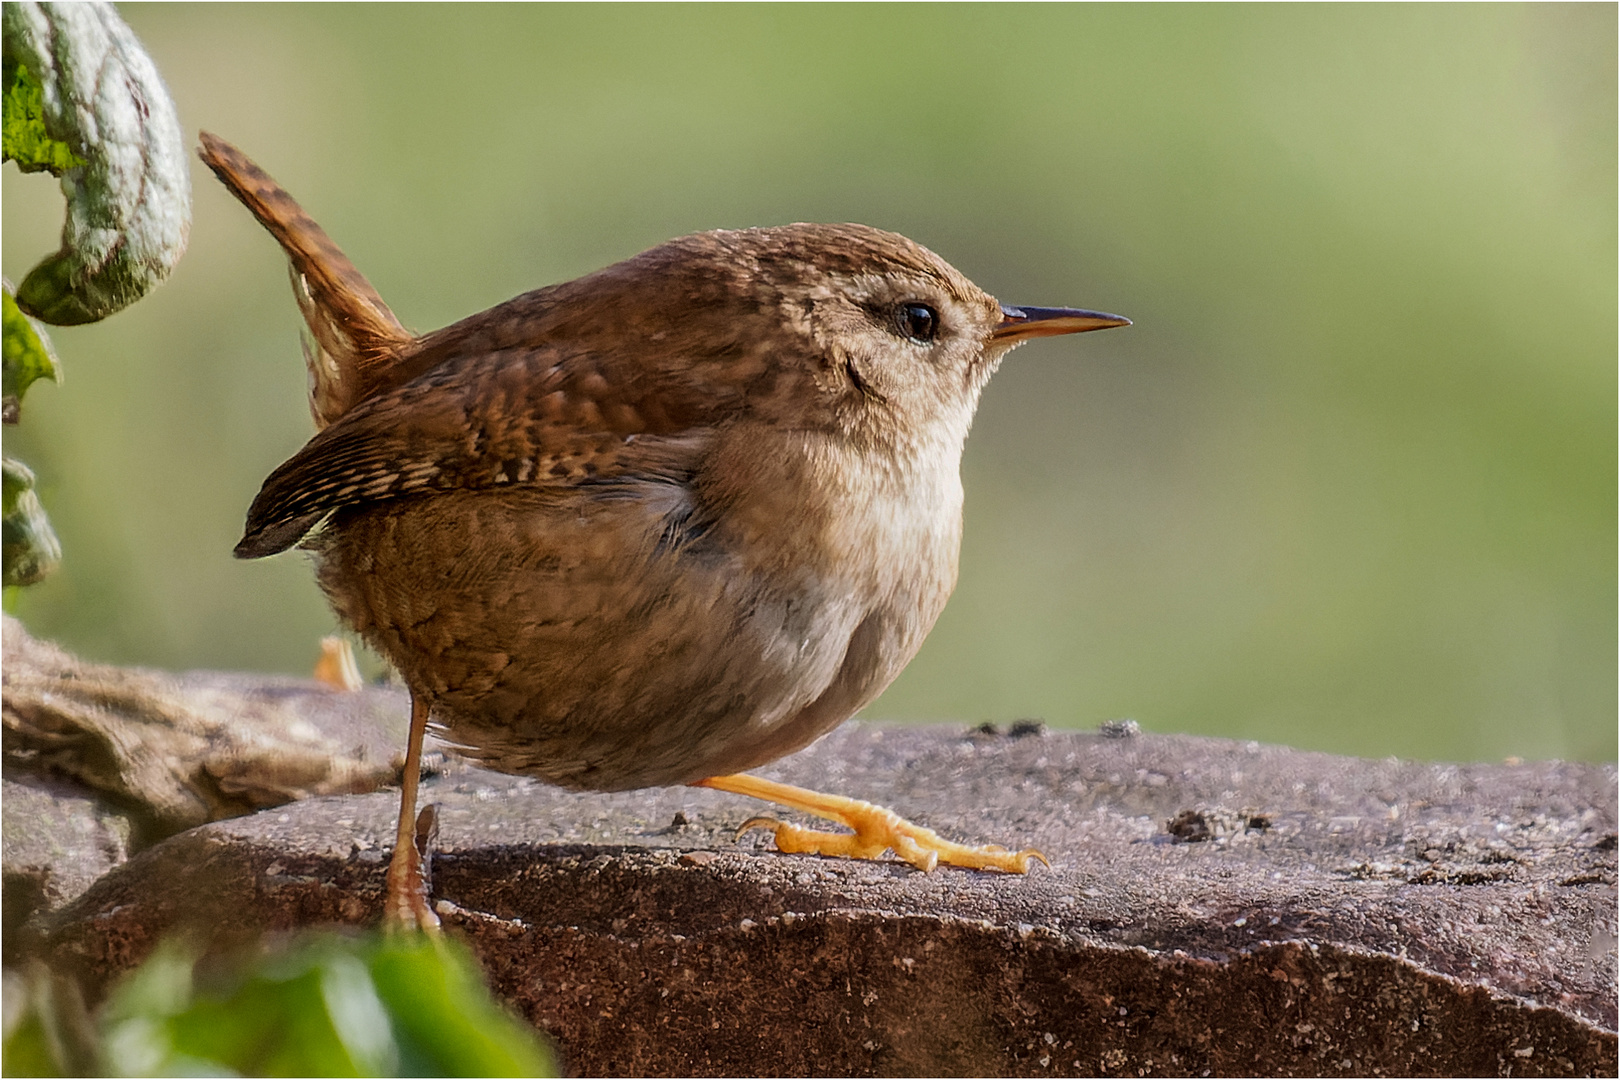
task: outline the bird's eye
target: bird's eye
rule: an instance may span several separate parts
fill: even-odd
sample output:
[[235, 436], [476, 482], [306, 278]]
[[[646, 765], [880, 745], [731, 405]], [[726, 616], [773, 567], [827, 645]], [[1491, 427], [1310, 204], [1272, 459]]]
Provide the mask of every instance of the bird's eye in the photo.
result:
[[896, 309], [896, 322], [901, 333], [916, 342], [925, 344], [933, 341], [936, 336], [938, 327], [938, 314], [933, 308], [925, 304], [914, 302], [908, 302], [899, 305]]

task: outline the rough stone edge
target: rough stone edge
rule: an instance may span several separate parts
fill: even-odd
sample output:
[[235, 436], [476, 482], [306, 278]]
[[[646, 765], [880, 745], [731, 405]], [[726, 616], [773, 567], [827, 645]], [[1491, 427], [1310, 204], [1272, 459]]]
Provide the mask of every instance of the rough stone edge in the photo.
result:
[[[1613, 1075], [1616, 1034], [1570, 1013], [1371, 951], [1291, 940], [1261, 942], [1218, 959], [1134, 946], [1080, 942], [1049, 930], [922, 913], [833, 908], [788, 920], [778, 917], [684, 934], [673, 925], [632, 938], [570, 926], [537, 926], [452, 904], [444, 915], [480, 956], [496, 990], [526, 1016], [561, 1039], [575, 1068], [586, 1074], [779, 1073], [1047, 1075], [1030, 1040], [1074, 1054], [1070, 1068], [1085, 1072], [1226, 1072], [1231, 1073]], [[143, 959], [161, 932], [183, 922], [211, 925], [214, 945], [234, 945], [260, 929], [372, 923], [381, 905], [383, 860], [296, 859], [199, 830], [160, 845], [52, 919], [60, 934], [37, 943], [54, 963], [87, 979], [91, 989]], [[1098, 968], [1113, 981], [1089, 994], [1073, 985], [1053, 1017], [1010, 990], [1003, 995], [1029, 1019], [1023, 1027], [985, 1014], [982, 995], [961, 990], [985, 985], [984, 966], [998, 956], [1045, 969], [1058, 985], [1066, 968]], [[952, 936], [980, 979], [952, 970], [920, 1000], [912, 986], [905, 1015], [873, 1008], [906, 981], [895, 975], [905, 964], [862, 960], [923, 927], [929, 942]], [[1346, 964], [1378, 989], [1337, 1028], [1287, 995], [1307, 982], [1293, 967]], [[172, 911], [147, 912], [136, 871], [144, 862], [178, 857], [216, 885], [185, 920]], [[771, 965], [794, 956], [827, 957], [827, 940], [842, 935], [846, 983], [865, 982], [858, 1008]], [[1095, 1003], [1129, 998], [1131, 1014], [1150, 1018], [1155, 1008], [1192, 1019], [1186, 1030], [1127, 1018], [1124, 1037], [1086, 1037], [1074, 1015], [1105, 1028]], [[1246, 1001], [1255, 1015], [1295, 1008], [1293, 1036], [1218, 1027], [1231, 1001]], [[668, 965], [719, 989], [676, 1000], [647, 1001], [645, 972]], [[941, 1006], [952, 1031], [976, 1015], [996, 1032], [968, 1045], [908, 1019]], [[711, 862], [682, 863], [683, 872], [708, 877], [704, 891], [737, 891], [740, 884]], [[894, 1034], [833, 1046], [818, 1030], [874, 1029]], [[609, 1008], [621, 1021], [640, 1000], [642, 1012], [625, 1023], [603, 1024], [602, 987], [621, 994]], [[569, 861], [590, 846], [567, 845], [547, 870], [567, 878]], [[1524, 1060], [1479, 1056], [1489, 1046], [1531, 1049]], [[1414, 1022], [1446, 1038], [1397, 1039]], [[1198, 1049], [1198, 1033], [1212, 1030], [1225, 1041], [1216, 1049]], [[1390, 1014], [1390, 994], [1400, 993], [1408, 1012]], [[1347, 1037], [1348, 1029], [1377, 1036], [1359, 1043]], [[576, 860], [571, 872], [583, 877], [595, 871]], [[771, 995], [791, 985], [786, 1001]]]

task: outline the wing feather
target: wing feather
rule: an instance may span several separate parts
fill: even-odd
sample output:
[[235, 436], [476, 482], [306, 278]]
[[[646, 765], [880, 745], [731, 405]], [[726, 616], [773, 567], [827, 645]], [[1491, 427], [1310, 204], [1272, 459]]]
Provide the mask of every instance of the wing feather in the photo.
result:
[[703, 395], [685, 392], [649, 371], [559, 346], [499, 349], [450, 359], [408, 383], [358, 404], [270, 474], [248, 512], [244, 536], [234, 551], [239, 558], [257, 558], [290, 548], [333, 511], [436, 490], [473, 490], [514, 485], [563, 486], [653, 477], [678, 482], [690, 476], [715, 425], [740, 406], [741, 387], [726, 392], [723, 381], [706, 383]]

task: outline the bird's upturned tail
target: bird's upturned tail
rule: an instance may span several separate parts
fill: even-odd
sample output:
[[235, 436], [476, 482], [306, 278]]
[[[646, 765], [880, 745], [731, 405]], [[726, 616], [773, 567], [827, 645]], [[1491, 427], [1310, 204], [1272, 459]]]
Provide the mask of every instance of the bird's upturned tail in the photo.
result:
[[293, 197], [236, 147], [209, 132], [201, 132], [199, 157], [280, 243], [289, 259], [294, 293], [314, 342], [304, 350], [310, 373], [310, 405], [318, 427], [326, 427], [359, 402], [391, 384], [390, 372], [400, 351], [414, 340], [367, 280], [322, 229], [305, 212]]

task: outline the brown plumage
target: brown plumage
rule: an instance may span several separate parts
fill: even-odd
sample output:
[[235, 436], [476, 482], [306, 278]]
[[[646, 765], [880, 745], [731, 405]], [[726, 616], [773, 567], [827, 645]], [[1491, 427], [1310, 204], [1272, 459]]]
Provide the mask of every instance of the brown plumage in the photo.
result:
[[[575, 787], [611, 789], [703, 781], [742, 790], [723, 774], [757, 766], [803, 746], [874, 699], [914, 655], [954, 587], [961, 522], [960, 454], [980, 392], [1004, 354], [1027, 337], [1121, 325], [1125, 319], [1072, 309], [1006, 309], [930, 251], [902, 237], [860, 225], [803, 225], [704, 233], [675, 240], [575, 281], [526, 294], [433, 334], [410, 340], [353, 267], [286, 194], [229, 145], [205, 135], [205, 158], [289, 250], [307, 319], [331, 364], [314, 400], [327, 427], [269, 477], [251, 508], [238, 556], [259, 558], [301, 542], [316, 553], [320, 581], [340, 616], [396, 665], [419, 706], [470, 754], [493, 767]], [[991, 857], [939, 841], [946, 861], [1021, 870], [1031, 853]], [[937, 857], [886, 835], [881, 842], [923, 866]], [[428, 922], [421, 905], [401, 897], [395, 915]], [[838, 837], [814, 850], [853, 850]]]
[[207, 132], [200, 133], [200, 158], [281, 244], [289, 258], [294, 294], [313, 336], [313, 346], [305, 350], [311, 377], [310, 404], [317, 426], [325, 427], [361, 400], [409, 376], [397, 363], [397, 354], [413, 341], [368, 281], [292, 197], [237, 148]]

